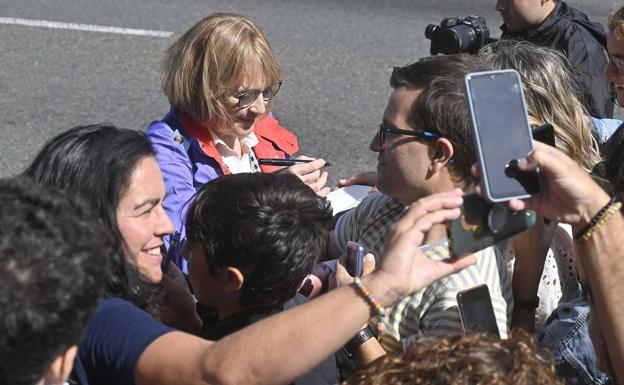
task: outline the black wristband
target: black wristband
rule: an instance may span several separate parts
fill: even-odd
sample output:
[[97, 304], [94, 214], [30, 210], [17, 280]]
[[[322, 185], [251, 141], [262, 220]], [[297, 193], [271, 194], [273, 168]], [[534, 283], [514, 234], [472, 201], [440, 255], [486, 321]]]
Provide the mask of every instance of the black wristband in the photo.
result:
[[533, 310], [537, 309], [539, 306], [540, 297], [536, 296], [534, 298], [530, 299], [515, 299], [514, 297], [514, 308]]
[[352, 357], [356, 349], [360, 346], [365, 342], [374, 337], [376, 337], [376, 334], [371, 327], [367, 325], [366, 327], [362, 329], [350, 340], [344, 345], [343, 349], [348, 356]]
[[590, 222], [576, 233], [572, 239], [577, 240], [582, 237], [601, 220], [606, 213], [610, 208], [610, 207], [615, 204], [618, 200], [617, 196], [613, 196], [606, 205], [602, 207], [596, 215], [592, 218]]

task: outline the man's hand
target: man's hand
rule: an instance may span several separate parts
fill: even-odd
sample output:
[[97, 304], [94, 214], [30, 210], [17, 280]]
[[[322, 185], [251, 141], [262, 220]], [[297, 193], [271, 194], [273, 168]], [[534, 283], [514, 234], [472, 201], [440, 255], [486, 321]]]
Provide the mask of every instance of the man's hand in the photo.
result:
[[[322, 167], [324, 167], [326, 163], [324, 159], [316, 159], [311, 162], [298, 164], [288, 167], [287, 170], [296, 175], [320, 197], [325, 197], [331, 190], [329, 187], [325, 186], [327, 181], [328, 175], [327, 171], [321, 171]], [[300, 156], [296, 158], [310, 160], [314, 158], [304, 156]]]
[[[611, 198], [592, 180], [590, 176], [571, 159], [561, 152], [550, 146], [534, 141], [534, 150], [527, 158], [518, 160], [518, 169], [522, 171], [529, 171], [539, 168], [542, 192], [538, 195], [523, 201], [515, 199], [509, 202], [509, 207], [515, 210], [531, 209], [535, 210], [547, 218], [557, 221], [579, 226], [585, 226], [591, 219]], [[483, 188], [479, 184], [476, 191], [482, 194]], [[473, 173], [477, 174], [477, 168], [473, 165]]]
[[404, 297], [422, 289], [438, 279], [460, 271], [476, 262], [476, 257], [473, 255], [458, 259], [433, 260], [424, 255], [419, 248], [426, 234], [434, 225], [455, 219], [460, 215], [459, 207], [462, 203], [462, 191], [458, 189], [449, 192], [430, 195], [415, 202], [387, 235], [385, 253], [379, 268], [373, 275], [380, 280], [393, 291], [395, 298], [388, 298], [391, 304]]
[[376, 171], [369, 171], [368, 172], [364, 172], [353, 175], [346, 178], [340, 179], [338, 182], [338, 187], [344, 187], [354, 185], [376, 186], [377, 180], [378, 176]]

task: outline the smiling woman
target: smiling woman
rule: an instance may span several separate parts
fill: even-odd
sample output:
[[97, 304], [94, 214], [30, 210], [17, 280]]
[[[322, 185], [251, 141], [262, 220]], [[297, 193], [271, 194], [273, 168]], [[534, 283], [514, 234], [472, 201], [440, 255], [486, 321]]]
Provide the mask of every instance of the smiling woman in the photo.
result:
[[147, 277], [150, 282], [157, 283], [161, 281], [162, 277], [161, 264], [162, 260], [161, 249], [163, 236], [173, 232], [173, 226], [162, 207], [162, 201], [164, 197], [164, 186], [158, 165], [153, 157], [143, 157], [137, 164], [117, 208], [117, 220], [120, 233], [123, 234], [126, 254], [139, 268], [142, 273]]
[[114, 235], [117, 252], [109, 257], [113, 258], [114, 274], [108, 279], [107, 292], [108, 296], [124, 298], [157, 316], [162, 297], [162, 289], [158, 285], [162, 279], [160, 247], [164, 235], [173, 231], [173, 227], [163, 209], [164, 187], [161, 175], [154, 157], [154, 151], [143, 133], [104, 125], [77, 126], [52, 139], [43, 147], [25, 173], [41, 185], [53, 187], [76, 195], [88, 201]]

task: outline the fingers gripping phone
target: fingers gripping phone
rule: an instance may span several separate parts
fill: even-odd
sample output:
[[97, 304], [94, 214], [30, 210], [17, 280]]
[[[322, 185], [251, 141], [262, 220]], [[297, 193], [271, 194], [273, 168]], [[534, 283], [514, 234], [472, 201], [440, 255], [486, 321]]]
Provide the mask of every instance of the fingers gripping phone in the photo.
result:
[[348, 273], [353, 277], [361, 277], [363, 273], [363, 260], [365, 252], [364, 248], [358, 243], [351, 241], [347, 242], [347, 249], [346, 268]]
[[533, 150], [531, 129], [528, 120], [520, 76], [515, 70], [499, 70], [494, 71], [471, 73], [465, 76], [466, 94], [471, 117], [477, 155], [486, 198], [491, 202], [503, 202], [514, 198], [523, 199], [539, 193], [539, 180], [537, 172], [519, 172], [513, 161], [525, 157]]
[[488, 332], [500, 337], [499, 331], [489, 291], [488, 286], [484, 284], [462, 291], [457, 294], [457, 299], [461, 322], [465, 333], [468, 334], [474, 332]]
[[460, 216], [454, 220], [447, 223], [447, 233], [450, 255], [455, 258], [471, 254], [531, 228], [536, 223], [536, 214], [533, 210], [513, 211], [509, 209], [502, 203], [491, 203], [474, 193], [464, 195]]

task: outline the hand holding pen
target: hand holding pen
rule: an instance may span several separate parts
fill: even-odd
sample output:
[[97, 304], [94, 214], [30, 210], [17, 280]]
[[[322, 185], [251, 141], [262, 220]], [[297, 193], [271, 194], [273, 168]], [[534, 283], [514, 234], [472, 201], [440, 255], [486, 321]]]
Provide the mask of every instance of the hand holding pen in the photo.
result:
[[282, 166], [287, 167], [288, 171], [296, 175], [318, 195], [322, 197], [326, 196], [331, 190], [326, 184], [328, 175], [326, 171], [321, 171], [322, 168], [331, 164], [326, 163], [324, 159], [315, 159], [303, 156], [301, 156], [296, 159], [284, 159], [262, 158], [258, 159], [259, 164], [264, 165]]
[[[258, 161], [260, 165], [264, 165], [279, 166], [287, 167], [292, 166], [298, 164], [306, 163], [310, 163], [318, 159], [292, 159], [270, 158], [259, 158]], [[323, 167], [327, 167], [334, 165], [332, 163], [326, 162]]]

